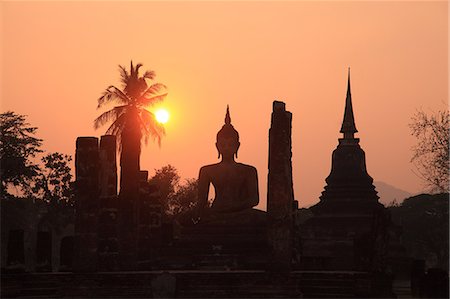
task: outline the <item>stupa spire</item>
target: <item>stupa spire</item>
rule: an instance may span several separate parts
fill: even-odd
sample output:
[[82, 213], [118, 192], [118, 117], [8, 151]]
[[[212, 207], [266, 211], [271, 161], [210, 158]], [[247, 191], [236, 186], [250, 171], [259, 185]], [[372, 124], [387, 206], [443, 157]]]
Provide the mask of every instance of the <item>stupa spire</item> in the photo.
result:
[[346, 100], [344, 116], [343, 121], [340, 132], [344, 134], [344, 139], [354, 139], [354, 133], [358, 132], [355, 125], [353, 110], [352, 105], [351, 91], [350, 82], [350, 67], [348, 70], [348, 84], [347, 89]]

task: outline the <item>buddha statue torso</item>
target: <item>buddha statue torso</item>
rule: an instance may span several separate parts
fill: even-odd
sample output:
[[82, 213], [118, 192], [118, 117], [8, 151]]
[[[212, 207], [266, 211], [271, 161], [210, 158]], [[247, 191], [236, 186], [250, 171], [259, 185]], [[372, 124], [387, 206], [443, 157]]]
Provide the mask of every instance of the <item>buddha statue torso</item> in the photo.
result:
[[[217, 135], [217, 141], [216, 146], [219, 154], [219, 158], [222, 157], [222, 161], [218, 163], [204, 166], [200, 170], [198, 184], [198, 197], [197, 216], [203, 221], [222, 218], [231, 213], [243, 215], [252, 210], [259, 202], [258, 181], [256, 168], [252, 166], [236, 162], [234, 159], [240, 146], [238, 133], [231, 124], [228, 106], [224, 125]], [[210, 183], [214, 186], [215, 194], [211, 207], [208, 207], [208, 195]]]
[[201, 168], [199, 178], [199, 192], [204, 195], [208, 191], [210, 182], [214, 186], [215, 192], [215, 197], [210, 210], [217, 213], [234, 212], [251, 208], [257, 205], [259, 201], [257, 171], [254, 167], [240, 163], [233, 162], [229, 163], [223, 161], [219, 163], [205, 166]]

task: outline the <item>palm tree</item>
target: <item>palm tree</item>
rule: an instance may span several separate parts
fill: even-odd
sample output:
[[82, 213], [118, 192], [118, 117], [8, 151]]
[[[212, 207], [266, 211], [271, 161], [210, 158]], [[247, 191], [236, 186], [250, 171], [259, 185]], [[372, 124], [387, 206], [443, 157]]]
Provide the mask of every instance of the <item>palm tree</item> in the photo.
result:
[[138, 182], [138, 174], [140, 169], [140, 165], [139, 161], [141, 149], [141, 141], [148, 142], [149, 136], [160, 143], [162, 136], [165, 134], [164, 127], [156, 121], [154, 114], [145, 109], [163, 100], [167, 94], [165, 85], [156, 82], [148, 87], [146, 79], [153, 80], [155, 77], [155, 71], [147, 71], [141, 76], [139, 76], [139, 70], [142, 64], [133, 65], [131, 60], [129, 73], [124, 66], [119, 65], [122, 89], [112, 85], [107, 88], [98, 100], [98, 105], [97, 109], [111, 103], [115, 103], [120, 104], [110, 110], [103, 113], [95, 119], [94, 124], [95, 130], [107, 123], [112, 122], [105, 134], [111, 134], [116, 136], [120, 153], [121, 177], [120, 181], [121, 193], [130, 189], [135, 189]]

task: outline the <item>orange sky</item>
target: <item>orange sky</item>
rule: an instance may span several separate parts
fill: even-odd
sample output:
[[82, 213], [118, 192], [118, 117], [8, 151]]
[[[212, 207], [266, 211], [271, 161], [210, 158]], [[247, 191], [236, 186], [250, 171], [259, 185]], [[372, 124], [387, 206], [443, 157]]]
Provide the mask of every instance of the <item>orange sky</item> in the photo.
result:
[[415, 143], [407, 125], [415, 111], [420, 108], [427, 112], [448, 107], [448, 2], [151, 2], [5, 2], [1, 4], [1, 112], [12, 110], [20, 114], [26, 114], [30, 123], [39, 128], [38, 135], [44, 139], [44, 149], [74, 155], [76, 136], [100, 136], [106, 129], [94, 131], [92, 120], [102, 112], [96, 109], [96, 100], [109, 84], [119, 84], [118, 64], [129, 66], [130, 59], [144, 64], [144, 69], [156, 70], [158, 81], [169, 86], [169, 95], [164, 105], [172, 114], [161, 149], [154, 143], [143, 149], [140, 165], [151, 172], [169, 163], [178, 168], [182, 177], [196, 177], [200, 166], [216, 162], [215, 135], [222, 126], [226, 105], [230, 105], [232, 122], [242, 138], [238, 161], [256, 166], [259, 172], [261, 209], [266, 206], [268, 136], [272, 100], [283, 100], [293, 115], [293, 160], [294, 194], [302, 207], [316, 203], [330, 169], [332, 151], [336, 146], [343, 114], [346, 89], [347, 67], [351, 66], [353, 104], [358, 134], [366, 154], [368, 171], [375, 181], [383, 181], [412, 193], [421, 191], [421, 182], [412, 172], [410, 147]]

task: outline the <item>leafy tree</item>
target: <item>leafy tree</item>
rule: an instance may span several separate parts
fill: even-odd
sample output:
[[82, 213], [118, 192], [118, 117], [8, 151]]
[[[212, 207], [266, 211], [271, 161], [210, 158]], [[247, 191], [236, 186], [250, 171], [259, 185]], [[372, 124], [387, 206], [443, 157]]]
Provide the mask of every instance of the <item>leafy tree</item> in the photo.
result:
[[148, 181], [158, 186], [161, 201], [167, 214], [171, 215], [175, 215], [186, 211], [192, 209], [197, 201], [197, 179], [187, 179], [184, 184], [180, 184], [180, 177], [176, 168], [169, 164], [157, 170], [154, 176]]
[[139, 70], [143, 65], [138, 63], [135, 67], [131, 61], [130, 68], [129, 73], [124, 66], [119, 66], [120, 75], [122, 84], [121, 88], [112, 85], [107, 88], [98, 100], [98, 109], [108, 104], [115, 103], [120, 104], [110, 110], [103, 113], [95, 119], [94, 126], [96, 129], [107, 123], [112, 122], [106, 133], [115, 135], [119, 143], [119, 148], [121, 152], [121, 192], [126, 192], [129, 187], [136, 184], [138, 172], [140, 168], [139, 160], [140, 156], [142, 139], [147, 143], [149, 136], [161, 143], [161, 138], [164, 134], [164, 127], [156, 121], [154, 114], [147, 110], [147, 108], [163, 100], [167, 94], [165, 85], [159, 83], [155, 83], [149, 86], [146, 80], [153, 80], [155, 77], [155, 71], [147, 71], [140, 77]]
[[156, 170], [155, 175], [148, 181], [158, 186], [159, 193], [161, 198], [161, 201], [164, 206], [166, 210], [168, 210], [169, 202], [171, 198], [175, 195], [176, 191], [179, 187], [180, 177], [176, 168], [169, 164], [170, 165], [164, 166], [160, 169]]
[[41, 173], [37, 176], [35, 186], [34, 184], [33, 190], [37, 197], [45, 201], [54, 203], [62, 201], [68, 203], [72, 203], [73, 197], [73, 192], [71, 182], [72, 176], [70, 172], [69, 162], [72, 160], [71, 156], [56, 152], [48, 154], [41, 159], [43, 166]]
[[28, 195], [31, 193], [31, 182], [39, 173], [39, 166], [32, 161], [41, 150], [42, 140], [35, 137], [37, 128], [31, 126], [27, 123], [25, 115], [18, 115], [11, 111], [0, 114], [0, 174], [1, 180], [0, 193], [1, 197], [9, 195], [7, 190], [9, 186], [17, 187], [22, 192]]
[[175, 215], [187, 212], [193, 210], [197, 203], [198, 193], [198, 179], [186, 179], [185, 184], [180, 185], [177, 191], [171, 199], [169, 205], [171, 213]]
[[418, 175], [424, 180], [426, 185], [431, 191], [448, 192], [449, 188], [449, 110], [445, 111], [439, 111], [430, 115], [422, 111], [416, 112], [412, 119], [412, 123], [409, 125], [413, 136], [417, 137], [417, 143], [413, 149], [413, 156], [411, 160], [415, 165]]

